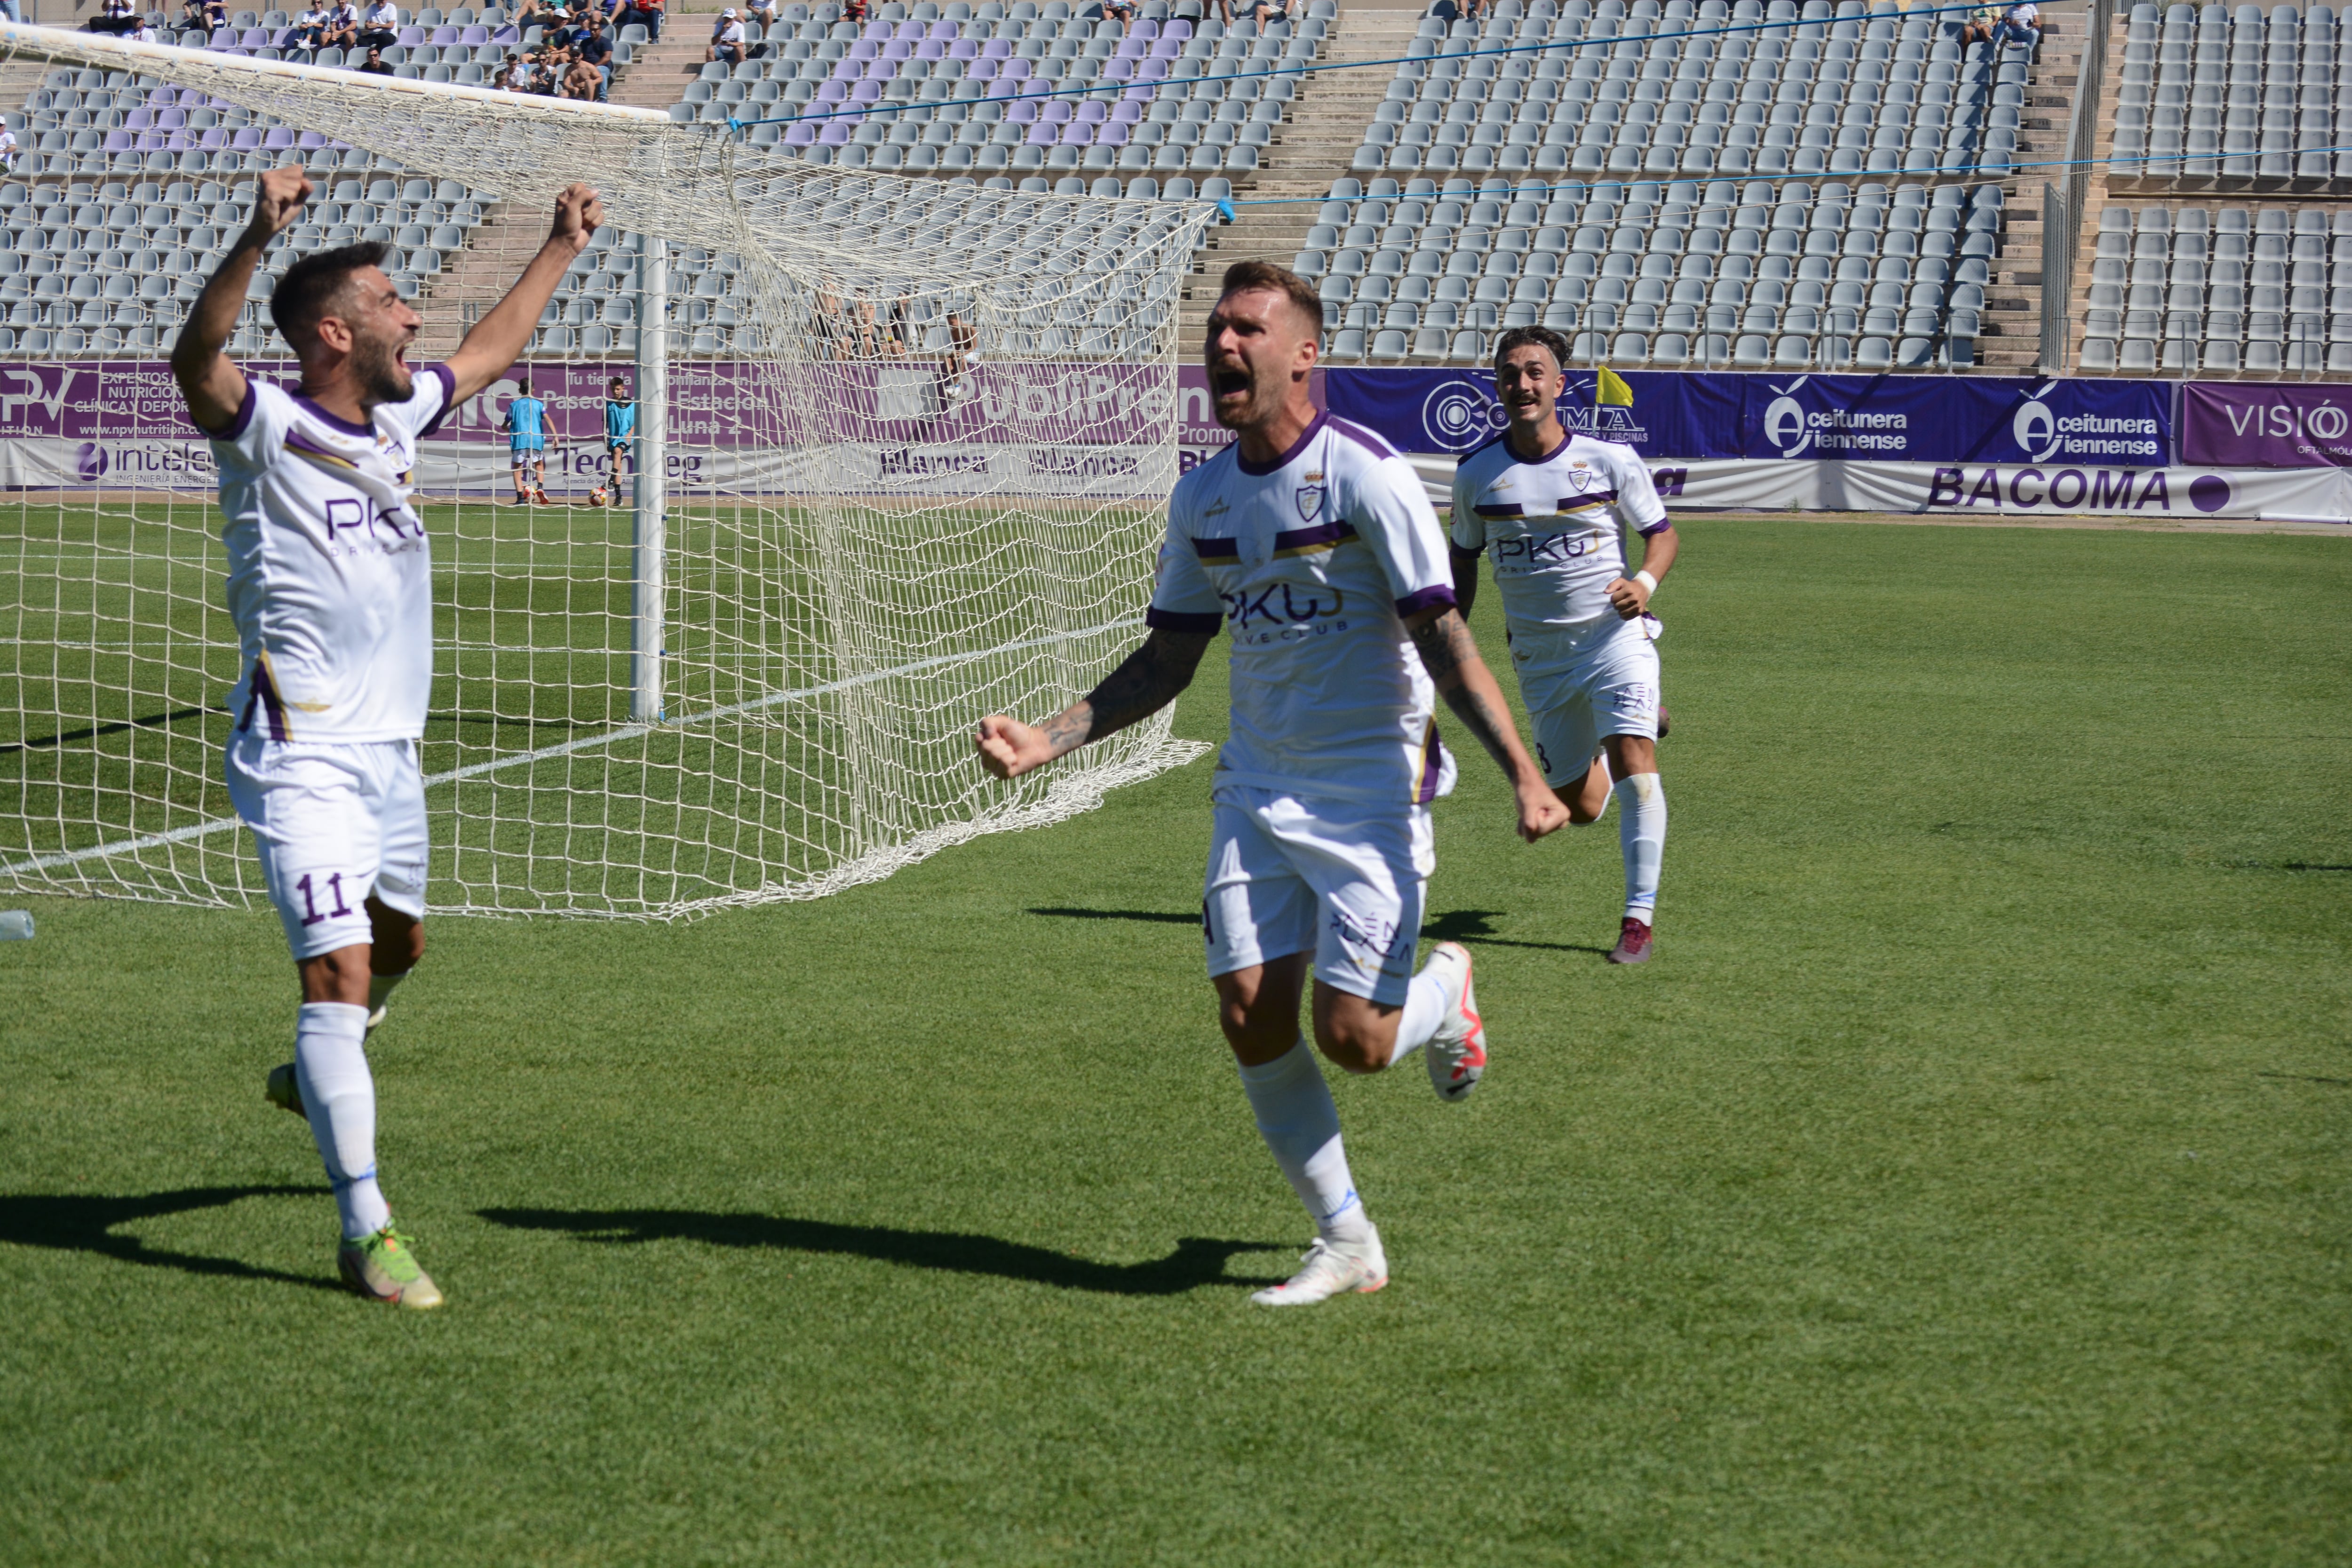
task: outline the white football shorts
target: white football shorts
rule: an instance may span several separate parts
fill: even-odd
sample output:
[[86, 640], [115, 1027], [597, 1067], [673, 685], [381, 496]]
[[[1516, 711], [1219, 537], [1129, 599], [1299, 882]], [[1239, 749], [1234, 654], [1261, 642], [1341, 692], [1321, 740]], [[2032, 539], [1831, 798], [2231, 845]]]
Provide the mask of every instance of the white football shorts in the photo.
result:
[[1213, 834], [1202, 909], [1209, 972], [1213, 977], [1302, 952], [1311, 952], [1318, 978], [1342, 991], [1389, 1005], [1402, 1005], [1410, 984], [1425, 901], [1425, 884], [1434, 867], [1433, 832], [1429, 806], [1295, 795], [1263, 788], [1227, 784], [1213, 790]]
[[1520, 670], [1521, 691], [1529, 710], [1538, 763], [1549, 784], [1558, 789], [1583, 780], [1603, 737], [1613, 735], [1656, 738], [1658, 708], [1661, 700], [1660, 661], [1654, 646], [1637, 622], [1621, 622], [1617, 635], [1601, 637], [1567, 659], [1538, 673], [1524, 667]]
[[416, 745], [407, 741], [350, 743], [277, 742], [244, 733], [231, 738], [226, 769], [232, 805], [254, 834], [265, 883], [297, 961], [372, 942], [372, 925], [363, 903], [372, 893], [386, 906], [419, 919], [423, 918], [429, 844]]

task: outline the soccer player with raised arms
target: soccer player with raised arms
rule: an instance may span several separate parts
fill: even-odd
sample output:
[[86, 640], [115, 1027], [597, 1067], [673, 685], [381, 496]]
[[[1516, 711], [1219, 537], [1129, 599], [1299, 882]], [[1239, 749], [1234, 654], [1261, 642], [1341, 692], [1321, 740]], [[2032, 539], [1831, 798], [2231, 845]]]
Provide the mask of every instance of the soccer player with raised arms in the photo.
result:
[[[1531, 716], [1540, 765], [1579, 826], [1599, 820], [1615, 793], [1627, 896], [1612, 963], [1640, 963], [1650, 958], [1667, 812], [1655, 759], [1661, 713], [1660, 667], [1647, 605], [1677, 555], [1678, 541], [1645, 464], [1632, 447], [1569, 433], [1557, 414], [1569, 345], [1556, 331], [1528, 326], [1502, 333], [1496, 354], [1497, 394], [1509, 420], [1505, 434], [1467, 454], [1457, 467], [1452, 496], [1452, 561], [1456, 595], [1465, 615], [1475, 602], [1479, 555], [1491, 548], [1523, 700]], [[1644, 539], [1643, 566], [1628, 577], [1622, 534], [1629, 522]]]
[[299, 213], [314, 187], [299, 165], [260, 175], [249, 223], [207, 282], [173, 348], [171, 363], [193, 419], [213, 440], [228, 560], [227, 601], [242, 645], [226, 770], [233, 806], [254, 833], [263, 879], [291, 947], [300, 990], [293, 1063], [268, 1075], [268, 1097], [308, 1120], [332, 1185], [342, 1227], [339, 1269], [362, 1295], [411, 1308], [436, 1307], [443, 1298], [392, 1222], [374, 1161], [375, 1097], [363, 1044], [395, 986], [421, 957], [428, 844], [418, 752], [433, 672], [429, 543], [411, 499], [417, 443], [512, 365], [566, 269], [604, 219], [595, 192], [576, 183], [558, 195], [551, 235], [511, 291], [467, 333], [451, 359], [414, 374], [402, 363], [421, 322], [381, 268], [387, 247], [369, 242], [307, 255], [288, 268], [269, 300], [274, 321], [302, 367], [293, 391], [249, 378], [223, 353], [264, 249]]
[[1312, 287], [1283, 268], [1246, 261], [1226, 270], [1204, 353], [1218, 419], [1239, 441], [1180, 480], [1172, 496], [1144, 644], [1081, 701], [1038, 726], [991, 715], [975, 738], [986, 767], [1013, 779], [1159, 710], [1187, 687], [1216, 631], [1230, 630], [1231, 730], [1215, 773], [1202, 925], [1222, 1024], [1263, 1137], [1318, 1229], [1297, 1276], [1252, 1298], [1266, 1305], [1308, 1304], [1387, 1283], [1385, 1254], [1349, 1173], [1334, 1100], [1297, 1024], [1308, 963], [1315, 967], [1311, 1016], [1317, 1047], [1348, 1072], [1376, 1073], [1422, 1049], [1439, 1097], [1458, 1101], [1476, 1087], [1487, 1057], [1465, 948], [1443, 942], [1417, 975], [1412, 971], [1434, 855], [1429, 802], [1452, 787], [1454, 763], [1439, 742], [1433, 710], [1439, 696], [1511, 780], [1520, 836], [1532, 842], [1563, 825], [1568, 815], [1522, 747], [1500, 692], [1455, 608], [1442, 530], [1414, 469], [1371, 432], [1318, 412], [1308, 391], [1321, 330], [1321, 305]]

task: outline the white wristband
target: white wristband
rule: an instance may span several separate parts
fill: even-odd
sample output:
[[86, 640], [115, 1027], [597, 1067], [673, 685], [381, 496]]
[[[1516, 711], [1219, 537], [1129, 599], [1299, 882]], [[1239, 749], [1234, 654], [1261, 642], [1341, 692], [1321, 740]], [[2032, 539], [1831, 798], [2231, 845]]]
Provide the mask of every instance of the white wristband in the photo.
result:
[[1635, 573], [1633, 580], [1643, 584], [1646, 595], [1654, 595], [1657, 589], [1657, 579], [1645, 570]]

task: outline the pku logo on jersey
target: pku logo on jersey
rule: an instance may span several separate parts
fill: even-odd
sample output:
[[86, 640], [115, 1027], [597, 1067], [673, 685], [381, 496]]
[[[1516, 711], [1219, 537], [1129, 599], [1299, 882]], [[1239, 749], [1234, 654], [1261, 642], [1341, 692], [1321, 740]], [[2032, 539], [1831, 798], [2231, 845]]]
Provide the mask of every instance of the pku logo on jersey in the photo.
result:
[[1585, 555], [1594, 547], [1595, 535], [1580, 531], [1542, 536], [1525, 535], [1497, 539], [1494, 545], [1495, 565], [1498, 573], [1565, 563]]
[[1277, 583], [1256, 592], [1221, 593], [1229, 623], [1237, 637], [1262, 626], [1267, 628], [1248, 638], [1253, 641], [1282, 640], [1346, 629], [1343, 591], [1335, 585]]

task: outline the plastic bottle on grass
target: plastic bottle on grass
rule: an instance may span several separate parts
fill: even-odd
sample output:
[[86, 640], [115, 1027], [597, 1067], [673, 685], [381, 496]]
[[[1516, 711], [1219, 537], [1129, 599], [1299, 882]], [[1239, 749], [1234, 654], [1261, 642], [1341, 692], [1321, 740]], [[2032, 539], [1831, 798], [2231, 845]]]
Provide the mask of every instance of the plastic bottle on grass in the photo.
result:
[[35, 923], [31, 911], [22, 910], [0, 911], [0, 941], [32, 940], [35, 934]]

